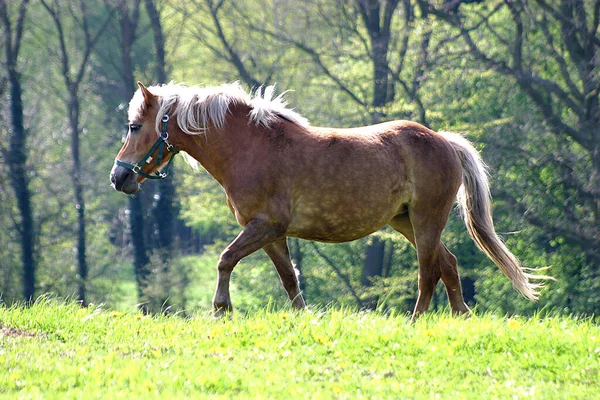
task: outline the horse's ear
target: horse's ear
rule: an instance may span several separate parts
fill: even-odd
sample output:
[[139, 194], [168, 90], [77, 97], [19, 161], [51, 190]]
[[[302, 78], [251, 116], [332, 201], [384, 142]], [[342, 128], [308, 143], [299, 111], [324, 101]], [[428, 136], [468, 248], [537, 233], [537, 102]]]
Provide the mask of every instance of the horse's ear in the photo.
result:
[[151, 106], [157, 97], [149, 91], [139, 80], [137, 83], [143, 95], [145, 103], [147, 106]]

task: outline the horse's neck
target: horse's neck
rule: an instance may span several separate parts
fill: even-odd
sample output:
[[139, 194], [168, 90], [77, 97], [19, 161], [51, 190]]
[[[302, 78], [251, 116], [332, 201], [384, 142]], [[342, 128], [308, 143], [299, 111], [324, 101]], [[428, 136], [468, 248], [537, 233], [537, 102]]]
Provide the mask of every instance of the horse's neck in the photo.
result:
[[216, 179], [222, 184], [226, 181], [232, 168], [251, 145], [250, 141], [252, 140], [250, 129], [246, 119], [236, 118], [230, 115], [223, 129], [218, 130], [211, 128], [203, 135], [196, 136], [192, 138], [193, 143], [188, 152], [194, 158]]

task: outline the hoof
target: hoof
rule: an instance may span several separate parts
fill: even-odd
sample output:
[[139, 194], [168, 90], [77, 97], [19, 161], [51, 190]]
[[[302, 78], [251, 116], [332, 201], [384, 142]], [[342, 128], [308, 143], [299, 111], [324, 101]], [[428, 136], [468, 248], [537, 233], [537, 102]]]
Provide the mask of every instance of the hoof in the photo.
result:
[[472, 315], [472, 311], [471, 310], [467, 305], [463, 303], [460, 307], [457, 307], [452, 310], [452, 315], [456, 317], [459, 317], [468, 318]]
[[219, 318], [219, 319], [232, 314], [233, 313], [233, 309], [231, 305], [230, 304], [226, 304], [220, 305], [214, 304], [213, 306], [214, 314], [213, 314], [215, 318]]
[[301, 310], [306, 308], [306, 305], [304, 299], [300, 296], [295, 298], [292, 300], [292, 307], [297, 310]]

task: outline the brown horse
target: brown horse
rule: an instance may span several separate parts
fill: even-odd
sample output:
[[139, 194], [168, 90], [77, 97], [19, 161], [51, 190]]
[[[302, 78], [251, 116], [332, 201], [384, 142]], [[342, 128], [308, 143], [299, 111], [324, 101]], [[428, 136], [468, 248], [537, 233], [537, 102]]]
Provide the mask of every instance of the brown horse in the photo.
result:
[[463, 299], [456, 258], [439, 240], [458, 192], [459, 202], [469, 234], [478, 246], [512, 282], [517, 291], [530, 300], [537, 299], [539, 285], [528, 280], [548, 278], [528, 274], [496, 234], [491, 216], [489, 187], [485, 166], [478, 153], [467, 140], [456, 134], [433, 131], [419, 124], [407, 121], [395, 121], [351, 129], [313, 127], [301, 116], [287, 108], [282, 96], [273, 98], [273, 87], [267, 87], [263, 94], [248, 94], [236, 84], [202, 88], [172, 84], [147, 88], [138, 82], [139, 88], [129, 104], [129, 133], [111, 172], [110, 180], [115, 189], [130, 194], [136, 192], [145, 178], [165, 177], [159, 170], [170, 161], [178, 149], [184, 151], [200, 163], [225, 189], [229, 206], [243, 230], [221, 254], [218, 264], [218, 279], [213, 305], [217, 315], [232, 310], [229, 287], [232, 269], [244, 257], [262, 248], [271, 259], [294, 308], [304, 308], [305, 304], [289, 254], [286, 240], [287, 236], [332, 243], [356, 240], [389, 225], [407, 238], [416, 249], [419, 263], [418, 296], [412, 319], [427, 310], [436, 285], [441, 277], [445, 285], [451, 309], [457, 314], [471, 312]]

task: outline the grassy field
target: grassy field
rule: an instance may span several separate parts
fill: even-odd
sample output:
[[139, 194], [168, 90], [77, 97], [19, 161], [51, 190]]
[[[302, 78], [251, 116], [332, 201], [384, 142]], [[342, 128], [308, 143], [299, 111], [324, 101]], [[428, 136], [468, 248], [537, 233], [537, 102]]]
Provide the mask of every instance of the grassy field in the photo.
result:
[[554, 399], [591, 399], [600, 397], [600, 328], [597, 323], [569, 318], [529, 319], [479, 316], [464, 320], [442, 315], [430, 315], [411, 326], [406, 317], [336, 310], [297, 313], [264, 311], [251, 315], [216, 321], [210, 315], [155, 317], [78, 306], [44, 299], [29, 308], [0, 308], [0, 398], [32, 398], [221, 398], [350, 399], [361, 398], [474, 399], [519, 398]]

